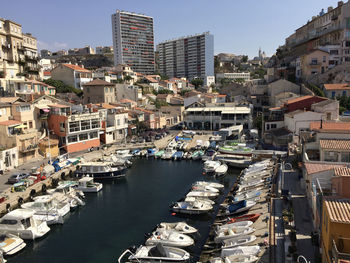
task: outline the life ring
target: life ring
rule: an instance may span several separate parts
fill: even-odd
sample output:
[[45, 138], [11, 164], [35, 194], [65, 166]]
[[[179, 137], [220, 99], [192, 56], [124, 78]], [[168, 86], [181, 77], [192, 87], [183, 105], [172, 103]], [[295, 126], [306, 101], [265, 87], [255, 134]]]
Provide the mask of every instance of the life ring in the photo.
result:
[[21, 196], [18, 200], [18, 205], [21, 206], [24, 202], [23, 198]]
[[65, 173], [63, 173], [65, 172], [61, 173], [61, 179], [64, 180], [65, 178]]
[[6, 205], [6, 210], [7, 212], [11, 211], [11, 206], [8, 202]]
[[42, 186], [42, 193], [46, 193], [47, 187], [44, 183]]
[[33, 188], [30, 192], [30, 196], [32, 197], [36, 194], [36, 190], [34, 189]]
[[54, 188], [58, 186], [58, 184], [59, 180], [57, 178], [53, 178], [55, 179], [52, 179], [52, 187], [54, 187]]

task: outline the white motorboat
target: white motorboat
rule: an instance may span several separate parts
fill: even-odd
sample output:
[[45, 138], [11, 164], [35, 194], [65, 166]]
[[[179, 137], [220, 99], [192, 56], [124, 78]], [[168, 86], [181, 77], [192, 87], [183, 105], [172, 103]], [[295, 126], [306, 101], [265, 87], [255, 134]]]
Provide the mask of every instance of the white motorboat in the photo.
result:
[[70, 210], [70, 204], [62, 202], [55, 202], [54, 196], [48, 195], [39, 196], [34, 198], [34, 202], [30, 202], [22, 204], [21, 207], [27, 209], [31, 209], [35, 211], [34, 218], [38, 219], [36, 220], [46, 221], [48, 225], [55, 224], [63, 224], [63, 216], [67, 214]]
[[148, 150], [144, 149], [140, 151], [140, 156], [143, 157], [147, 155], [147, 151]]
[[209, 199], [209, 198], [193, 197], [187, 197], [183, 200], [186, 202], [193, 202], [198, 201], [207, 203], [211, 205], [214, 205], [215, 203], [215, 201]]
[[220, 231], [228, 229], [233, 229], [239, 227], [246, 227], [246, 228], [251, 226], [254, 223], [251, 221], [238, 221], [240, 222], [229, 223], [231, 224], [226, 224], [218, 226], [217, 227], [217, 231]]
[[220, 167], [221, 163], [218, 161], [206, 161], [205, 160], [203, 169], [205, 173], [214, 173], [217, 168]]
[[234, 199], [232, 200], [235, 202], [236, 202], [249, 199], [260, 196], [261, 194], [261, 192], [257, 190], [253, 191], [251, 191], [246, 193], [235, 195]]
[[78, 184], [58, 184], [60, 185], [56, 188], [47, 190], [47, 193], [53, 196], [55, 200], [65, 203], [69, 203], [71, 209], [75, 208], [79, 205], [85, 205], [85, 203], [83, 200], [85, 197], [83, 192], [79, 190], [73, 188], [73, 186], [75, 186]]
[[118, 157], [124, 159], [128, 159], [128, 160], [132, 158], [133, 156], [134, 155], [130, 154], [130, 150], [120, 150], [116, 151], [116, 157]]
[[240, 246], [232, 248], [226, 248], [221, 250], [221, 257], [227, 257], [233, 255], [244, 255], [255, 256], [260, 252], [260, 248], [257, 244], [256, 246]]
[[194, 183], [193, 186], [208, 186], [219, 189], [225, 188], [223, 187], [225, 186], [219, 183], [211, 182], [202, 181], [198, 181]]
[[163, 159], [168, 160], [172, 159], [173, 155], [175, 154], [176, 150], [173, 148], [168, 147], [168, 148], [165, 149], [164, 154], [160, 157]]
[[202, 157], [202, 161], [213, 161], [215, 157], [217, 154], [215, 150], [209, 149], [209, 151], [208, 149]]
[[186, 251], [182, 249], [174, 247], [167, 246], [163, 246], [163, 245], [159, 243], [155, 246], [145, 246], [141, 245], [134, 253], [129, 250], [124, 251], [118, 260], [118, 263], [122, 263], [122, 258], [128, 253], [132, 254], [128, 257], [128, 261], [134, 263], [138, 263], [143, 262], [141, 263], [170, 262], [187, 262], [190, 258], [190, 254]]
[[196, 197], [209, 198], [213, 198], [213, 199], [217, 197], [220, 194], [218, 193], [211, 192], [197, 191], [191, 191], [185, 196], [188, 197]]
[[7, 256], [8, 255], [12, 255], [18, 252], [23, 249], [26, 245], [26, 243], [19, 237], [15, 235], [7, 233], [0, 235], [0, 251], [3, 255]]
[[84, 177], [80, 179], [79, 178], [78, 185], [76, 188], [76, 189], [81, 191], [84, 192], [98, 192], [103, 189], [103, 184], [101, 183], [94, 182], [92, 177]]
[[163, 222], [159, 224], [158, 229], [174, 230], [180, 232], [178, 233], [187, 234], [192, 234], [197, 232], [198, 230], [184, 222], [177, 222], [171, 223]]
[[220, 192], [219, 189], [209, 186], [201, 185], [197, 186], [192, 186], [192, 191], [198, 191], [207, 192], [218, 193]]
[[265, 182], [266, 181], [260, 178], [255, 178], [257, 179], [253, 179], [249, 181], [240, 181], [238, 185], [242, 187], [251, 187], [257, 185], [258, 185]]
[[160, 243], [161, 244], [165, 246], [180, 247], [188, 247], [194, 244], [194, 240], [190, 237], [184, 234], [182, 234], [177, 231], [172, 230], [158, 229], [152, 233], [150, 237], [146, 240], [145, 244], [149, 246], [150, 245], [156, 245]]
[[39, 238], [43, 236], [51, 230], [47, 225], [46, 221], [41, 221], [34, 218], [35, 211], [27, 209], [17, 209], [10, 212], [1, 218], [0, 223], [0, 232], [5, 233], [9, 233], [18, 236], [23, 239], [29, 239], [33, 240]]
[[256, 236], [254, 235], [242, 235], [234, 238], [223, 240], [222, 244], [222, 248], [230, 248], [239, 246], [246, 245], [255, 241], [256, 240]]
[[252, 263], [256, 262], [259, 258], [256, 256], [249, 255], [245, 255], [239, 254], [241, 255], [232, 255], [228, 257], [223, 258], [219, 257], [211, 259], [210, 258], [210, 263]]
[[215, 173], [217, 176], [221, 176], [226, 174], [228, 169], [228, 168], [227, 164], [224, 163], [222, 164], [218, 167], [215, 169]]
[[226, 239], [228, 239], [236, 237], [243, 235], [248, 235], [256, 231], [254, 230], [256, 229], [249, 227], [237, 227], [235, 228], [225, 229], [218, 231], [216, 231], [216, 235], [214, 239], [215, 244], [216, 243], [219, 243]]
[[213, 207], [211, 204], [205, 202], [197, 201], [197, 200], [194, 202], [177, 202], [173, 205], [172, 209], [175, 213], [176, 212], [187, 214], [202, 214], [207, 213], [214, 208]]

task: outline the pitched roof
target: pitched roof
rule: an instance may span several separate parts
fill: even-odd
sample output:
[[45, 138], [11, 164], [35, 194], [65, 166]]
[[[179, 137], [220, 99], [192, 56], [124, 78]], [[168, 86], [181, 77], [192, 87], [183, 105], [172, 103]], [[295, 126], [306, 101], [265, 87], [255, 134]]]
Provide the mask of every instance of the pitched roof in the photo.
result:
[[308, 95], [304, 96], [291, 99], [286, 101], [286, 104], [290, 104], [301, 101], [312, 98], [314, 96]]
[[119, 101], [122, 103], [132, 103], [137, 104], [137, 102], [129, 99], [123, 99]]
[[115, 84], [99, 79], [95, 79], [92, 81], [88, 82], [82, 85], [85, 86], [115, 86]]
[[0, 102], [9, 103], [13, 103], [17, 101], [18, 99], [19, 101], [19, 97], [0, 97]]
[[157, 94], [156, 98], [157, 96], [157, 99], [165, 99], [169, 96], [172, 96], [169, 94]]
[[71, 64], [61, 64], [64, 66], [79, 72], [83, 72], [90, 73], [92, 72], [88, 70], [79, 66]]
[[337, 84], [324, 84], [324, 88], [327, 90], [350, 90], [350, 86], [346, 83], [339, 83]]
[[149, 81], [149, 82], [154, 83], [158, 83], [158, 81], [152, 77], [147, 75], [143, 77]]
[[320, 147], [323, 149], [342, 150], [350, 150], [350, 140], [320, 140]]
[[325, 206], [328, 212], [329, 216], [331, 222], [340, 223], [345, 223], [350, 224], [350, 199], [341, 199], [329, 198], [325, 198]]
[[334, 169], [334, 175], [337, 176], [350, 176], [350, 168], [346, 167], [337, 167], [335, 168]]
[[21, 123], [20, 121], [12, 120], [6, 120], [8, 121], [4, 121], [0, 122], [0, 125], [5, 126], [20, 125]]
[[331, 131], [349, 131], [350, 133], [350, 123], [348, 122], [322, 122], [322, 129], [321, 127], [321, 123], [320, 121], [318, 122], [311, 122], [310, 125], [310, 130], [314, 130]]
[[343, 167], [347, 167], [346, 166], [345, 164], [333, 164], [317, 162], [305, 162], [304, 164], [307, 174], [312, 174], [320, 172], [334, 169]]

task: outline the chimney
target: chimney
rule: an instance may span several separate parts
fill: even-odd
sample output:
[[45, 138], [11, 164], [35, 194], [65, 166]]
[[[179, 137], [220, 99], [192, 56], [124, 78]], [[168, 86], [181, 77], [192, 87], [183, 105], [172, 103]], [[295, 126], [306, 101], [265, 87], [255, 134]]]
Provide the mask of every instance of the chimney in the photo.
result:
[[329, 12], [333, 10], [333, 8], [334, 7], [330, 6], [327, 8], [327, 12]]
[[343, 1], [338, 1], [338, 7], [343, 5]]

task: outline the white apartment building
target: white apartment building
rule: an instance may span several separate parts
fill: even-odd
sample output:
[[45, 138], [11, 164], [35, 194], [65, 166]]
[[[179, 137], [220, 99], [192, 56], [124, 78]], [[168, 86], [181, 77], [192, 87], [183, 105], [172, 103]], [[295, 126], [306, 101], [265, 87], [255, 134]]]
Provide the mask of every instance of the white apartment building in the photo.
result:
[[232, 79], [230, 80], [243, 79], [245, 81], [249, 81], [250, 79], [250, 73], [248, 72], [233, 72], [229, 73], [217, 73], [216, 76], [217, 81], [218, 81], [222, 79]]
[[194, 107], [186, 109], [184, 113], [184, 122], [187, 128], [190, 129], [218, 130], [222, 128], [226, 128], [231, 126], [242, 125], [244, 129], [252, 129], [252, 118], [251, 114], [252, 110], [250, 106], [233, 106], [232, 103], [225, 103], [227, 104], [212, 105], [208, 105], [205, 107]]
[[112, 33], [114, 57], [114, 65], [125, 64], [129, 65], [133, 71], [144, 74], [153, 74], [155, 62], [154, 53], [154, 43], [153, 22], [153, 18], [149, 16], [117, 10], [115, 14], [112, 14]]
[[196, 78], [200, 78], [206, 81], [206, 76], [214, 76], [214, 36], [208, 32], [179, 38], [162, 42], [157, 45], [157, 50], [159, 53], [159, 71], [170, 78], [175, 77], [182, 78], [180, 77], [185, 77], [190, 80]]

